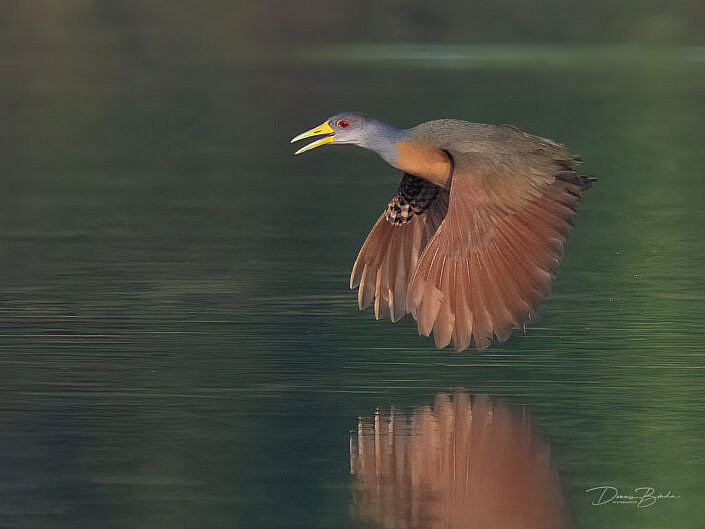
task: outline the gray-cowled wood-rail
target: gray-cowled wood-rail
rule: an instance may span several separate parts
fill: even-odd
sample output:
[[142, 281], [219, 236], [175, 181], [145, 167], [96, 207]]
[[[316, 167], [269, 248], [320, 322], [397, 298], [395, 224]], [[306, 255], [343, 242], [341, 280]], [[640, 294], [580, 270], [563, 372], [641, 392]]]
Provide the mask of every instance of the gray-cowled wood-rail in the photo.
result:
[[295, 152], [298, 154], [328, 143], [357, 145], [377, 152], [387, 163], [404, 172], [399, 188], [370, 232], [359, 253], [351, 275], [350, 288], [359, 288], [358, 300], [361, 310], [373, 304], [376, 319], [388, 317], [395, 323], [408, 312], [416, 319], [419, 333], [428, 337], [433, 331], [436, 347], [444, 347], [452, 342], [458, 351], [466, 349], [473, 339], [478, 351], [488, 347], [494, 334], [501, 343], [508, 339], [513, 328], [521, 328], [534, 317], [539, 302], [549, 294], [582, 190], [589, 188], [593, 179], [577, 173], [580, 159], [559, 143], [524, 132], [512, 126], [481, 124], [449, 119], [431, 121], [406, 130], [397, 129], [360, 113], [339, 113], [322, 124], [293, 138], [292, 142], [320, 135], [319, 139]]

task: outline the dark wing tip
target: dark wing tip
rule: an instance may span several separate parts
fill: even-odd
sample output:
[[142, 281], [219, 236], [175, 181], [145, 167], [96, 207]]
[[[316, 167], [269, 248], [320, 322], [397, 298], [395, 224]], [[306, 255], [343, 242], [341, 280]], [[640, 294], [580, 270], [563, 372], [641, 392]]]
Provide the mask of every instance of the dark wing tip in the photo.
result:
[[582, 190], [586, 190], [592, 187], [593, 183], [597, 182], [597, 178], [591, 175], [581, 174], [575, 171], [564, 171], [557, 174], [556, 177], [558, 179], [580, 187]]
[[583, 189], [588, 189], [592, 187], [593, 183], [595, 183], [599, 180], [595, 177], [590, 175], [580, 175], [582, 182]]

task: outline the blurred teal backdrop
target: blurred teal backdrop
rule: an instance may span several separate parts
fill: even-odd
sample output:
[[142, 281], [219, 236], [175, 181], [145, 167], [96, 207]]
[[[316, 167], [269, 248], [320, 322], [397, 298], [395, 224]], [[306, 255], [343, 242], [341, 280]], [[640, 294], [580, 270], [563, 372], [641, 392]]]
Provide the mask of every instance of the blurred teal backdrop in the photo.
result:
[[[701, 228], [705, 223], [705, 8], [702, 2], [485, 2], [438, 4], [384, 0], [355, 2], [152, 2], [71, 0], [3, 3], [0, 12], [0, 527], [180, 527], [297, 528], [362, 527], [351, 513], [348, 433], [378, 408], [412, 409], [432, 403], [435, 393], [461, 389], [488, 394], [532, 415], [544, 429], [577, 527], [699, 527], [705, 517], [705, 400], [705, 244]], [[369, 151], [331, 146], [294, 159], [288, 139], [338, 111], [360, 110], [401, 128], [439, 117], [508, 124], [563, 142], [585, 159], [585, 170], [600, 180], [584, 197], [558, 280], [537, 324], [482, 353], [434, 349], [407, 318], [394, 325], [358, 311], [346, 281], [363, 238], [395, 190], [400, 176]], [[603, 485], [629, 490], [647, 485], [680, 496], [644, 509], [618, 504], [595, 506], [585, 489]]]

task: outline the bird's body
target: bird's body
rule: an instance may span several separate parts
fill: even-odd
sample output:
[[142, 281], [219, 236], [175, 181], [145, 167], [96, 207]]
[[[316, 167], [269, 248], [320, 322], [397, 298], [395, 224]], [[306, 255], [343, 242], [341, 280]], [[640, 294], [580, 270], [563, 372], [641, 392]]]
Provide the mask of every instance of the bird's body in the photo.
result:
[[496, 126], [449, 119], [431, 121], [407, 130], [398, 130], [360, 114], [347, 113], [332, 117], [319, 127], [294, 139], [327, 133], [325, 137], [298, 152], [329, 142], [355, 144], [376, 151], [390, 164], [405, 173], [397, 193], [371, 230], [356, 260], [351, 277], [351, 288], [359, 288], [358, 301], [361, 309], [373, 304], [376, 318], [400, 319], [408, 311], [417, 321], [419, 333], [428, 336], [433, 332], [436, 345], [441, 348], [452, 342], [459, 351], [468, 347], [473, 339], [478, 350], [490, 345], [493, 334], [502, 342], [509, 338], [512, 328], [522, 327], [534, 316], [538, 303], [548, 294], [560, 260], [565, 239], [572, 226], [581, 191], [590, 186], [591, 180], [576, 172], [580, 159], [559, 144], [506, 125]]

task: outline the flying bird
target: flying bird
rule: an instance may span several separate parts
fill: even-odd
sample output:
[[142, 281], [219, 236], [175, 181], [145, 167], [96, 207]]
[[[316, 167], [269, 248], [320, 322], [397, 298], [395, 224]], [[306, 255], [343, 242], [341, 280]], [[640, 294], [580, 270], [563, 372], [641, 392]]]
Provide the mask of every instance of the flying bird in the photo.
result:
[[378, 219], [361, 248], [351, 274], [350, 288], [358, 288], [358, 303], [361, 310], [373, 304], [376, 319], [389, 318], [395, 323], [409, 312], [417, 322], [419, 334], [429, 336], [432, 332], [437, 347], [442, 348], [452, 343], [459, 352], [467, 348], [472, 340], [479, 351], [489, 346], [494, 336], [504, 343], [515, 328], [522, 328], [534, 317], [540, 301], [548, 295], [561, 258], [566, 237], [572, 228], [581, 192], [590, 187], [594, 179], [577, 172], [581, 160], [563, 145], [522, 131], [514, 126], [483, 124], [451, 119], [434, 120], [402, 131], [361, 113], [342, 113], [291, 139], [291, 143], [310, 137], [320, 137], [294, 153], [299, 154], [328, 143], [356, 145], [377, 152], [386, 162], [404, 173], [396, 193]]

